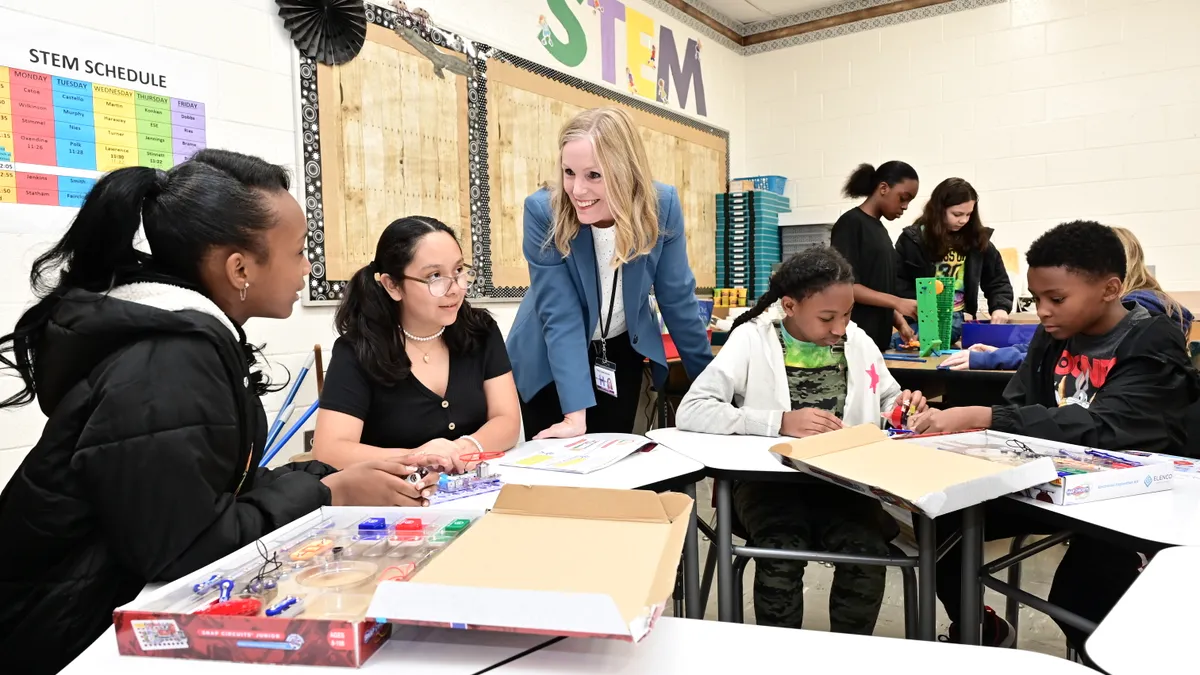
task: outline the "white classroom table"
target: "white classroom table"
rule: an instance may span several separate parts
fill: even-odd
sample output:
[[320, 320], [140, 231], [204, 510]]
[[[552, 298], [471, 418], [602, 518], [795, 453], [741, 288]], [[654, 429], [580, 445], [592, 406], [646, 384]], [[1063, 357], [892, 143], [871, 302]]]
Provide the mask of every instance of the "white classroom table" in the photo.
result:
[[1195, 670], [1195, 659], [1190, 648], [1194, 639], [1194, 611], [1200, 600], [1200, 586], [1195, 581], [1196, 572], [1200, 567], [1200, 546], [1168, 548], [1157, 553], [1132, 586], [1099, 625], [1086, 644], [1088, 656], [1111, 675], [1140, 675], [1144, 673], [1181, 673]]
[[[474, 673], [546, 641], [546, 637], [476, 631], [456, 631], [443, 629], [396, 627], [392, 639], [364, 665], [363, 669], [401, 666], [421, 668], [421, 675], [454, 675]], [[582, 475], [551, 471], [510, 467], [497, 467], [504, 483], [619, 489], [634, 489], [678, 480], [687, 483], [685, 491], [695, 498], [694, 482], [701, 477], [705, 466], [662, 446], [650, 451], [636, 453], [602, 470]], [[270, 666], [212, 661], [195, 661], [146, 657], [122, 657], [117, 653], [114, 629], [110, 628], [63, 672], [83, 674], [107, 672], [109, 667], [122, 668], [122, 675], [168, 672], [191, 673], [215, 673], [218, 666], [222, 672], [261, 672]], [[696, 531], [693, 521], [685, 546], [684, 565], [685, 584], [692, 599], [698, 598], [699, 579]], [[493, 506], [498, 493], [494, 492], [442, 503], [431, 509], [486, 510]], [[288, 671], [331, 673], [330, 667], [289, 666]], [[146, 587], [139, 598], [159, 587], [156, 583]], [[699, 603], [689, 599], [689, 610]], [[420, 654], [420, 661], [413, 661], [413, 654]], [[279, 673], [278, 668], [266, 672]]]
[[[1064, 506], [1047, 503], [1024, 497], [1012, 497], [1018, 501], [1069, 520], [1090, 529], [1106, 530], [1147, 542], [1167, 546], [1200, 546], [1200, 480], [1175, 478], [1172, 490], [1144, 495], [1118, 498], [1088, 503]], [[1085, 529], [1069, 526], [1067, 528], [1083, 532]]]
[[495, 675], [621, 674], [690, 675], [713, 673], [766, 673], [791, 672], [860, 673], [880, 672], [890, 675], [929, 675], [935, 673], [970, 673], [974, 675], [1016, 675], [1027, 672], [1042, 675], [1097, 675], [1091, 670], [1066, 660], [1033, 652], [832, 633], [663, 617], [640, 643], [633, 644], [609, 640], [569, 638], [494, 669]]
[[[504, 484], [619, 489], [635, 489], [678, 480], [693, 483], [700, 478], [704, 468], [702, 464], [666, 447], [660, 446], [648, 452], [637, 452], [606, 468], [587, 474], [575, 474], [563, 472], [496, 465], [496, 470]], [[452, 509], [483, 510], [492, 508], [498, 495], [498, 491], [438, 504], [431, 508]], [[513, 449], [519, 451], [521, 446]]]

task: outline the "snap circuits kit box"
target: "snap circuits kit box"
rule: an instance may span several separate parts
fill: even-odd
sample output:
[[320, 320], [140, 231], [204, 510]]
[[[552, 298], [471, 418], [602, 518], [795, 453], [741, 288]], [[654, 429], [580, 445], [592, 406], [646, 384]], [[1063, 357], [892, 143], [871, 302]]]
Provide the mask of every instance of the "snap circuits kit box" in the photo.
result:
[[408, 579], [475, 522], [482, 514], [411, 508], [338, 507], [321, 509], [185, 578], [166, 585], [151, 595], [113, 612], [120, 654], [262, 663], [358, 667], [390, 637], [391, 626], [367, 621], [366, 610], [380, 581]]
[[904, 441], [1013, 466], [1020, 466], [1036, 461], [1052, 461], [1058, 477], [1021, 490], [1024, 496], [1053, 504], [1068, 505], [1153, 493], [1173, 489], [1175, 476], [1194, 468], [1193, 464], [1185, 459], [1145, 452], [1126, 452], [1108, 451], [989, 430], [919, 437]]
[[609, 490], [505, 485], [488, 514], [434, 509], [339, 507], [321, 509], [187, 577], [169, 584], [113, 612], [120, 654], [262, 663], [359, 667], [390, 637], [392, 624], [426, 625], [525, 633], [601, 637], [637, 641], [648, 633], [669, 601], [693, 503], [686, 495], [635, 490]]

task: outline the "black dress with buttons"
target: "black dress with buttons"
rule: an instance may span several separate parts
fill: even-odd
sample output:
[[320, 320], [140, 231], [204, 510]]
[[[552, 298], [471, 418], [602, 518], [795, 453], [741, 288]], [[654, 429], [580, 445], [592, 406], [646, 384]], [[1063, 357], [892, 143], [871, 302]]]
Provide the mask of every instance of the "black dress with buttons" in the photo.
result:
[[451, 353], [446, 396], [438, 396], [412, 375], [392, 386], [385, 387], [371, 379], [357, 359], [353, 346], [345, 337], [335, 341], [320, 400], [321, 408], [349, 415], [363, 421], [360, 443], [377, 447], [414, 449], [438, 437], [453, 440], [477, 431], [488, 421], [488, 408], [483, 383], [487, 380], [509, 373], [511, 369], [502, 335], [493, 321], [483, 348], [460, 354]]

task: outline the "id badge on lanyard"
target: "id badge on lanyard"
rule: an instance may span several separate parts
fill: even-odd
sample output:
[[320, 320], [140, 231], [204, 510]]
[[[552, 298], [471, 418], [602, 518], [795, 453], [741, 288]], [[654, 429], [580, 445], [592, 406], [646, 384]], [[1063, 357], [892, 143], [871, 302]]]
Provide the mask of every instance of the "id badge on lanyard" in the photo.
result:
[[[616, 365], [607, 359], [606, 340], [611, 324], [612, 316], [619, 280], [619, 267], [614, 273], [614, 279], [608, 312], [607, 321], [604, 320], [602, 309], [598, 309], [600, 324], [600, 349], [593, 366], [594, 380], [596, 389], [614, 397], [618, 396], [616, 380]], [[599, 270], [597, 267], [597, 299], [602, 298], [602, 286], [599, 274]]]

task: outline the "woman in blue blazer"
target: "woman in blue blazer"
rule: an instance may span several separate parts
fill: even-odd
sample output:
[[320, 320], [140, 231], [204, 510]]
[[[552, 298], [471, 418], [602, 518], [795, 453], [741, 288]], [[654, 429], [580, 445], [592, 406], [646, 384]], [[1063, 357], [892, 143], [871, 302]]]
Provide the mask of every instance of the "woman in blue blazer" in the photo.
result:
[[529, 266], [531, 282], [506, 344], [521, 400], [525, 438], [568, 438], [590, 432], [633, 432], [645, 359], [650, 359], [656, 387], [666, 381], [666, 358], [659, 327], [648, 302], [651, 288], [689, 376], [696, 377], [713, 358], [694, 292], [695, 280], [688, 263], [680, 201], [675, 188], [652, 181], [644, 147], [629, 115], [619, 108], [586, 110], [564, 126], [560, 134], [561, 180], [525, 199], [523, 252]]

